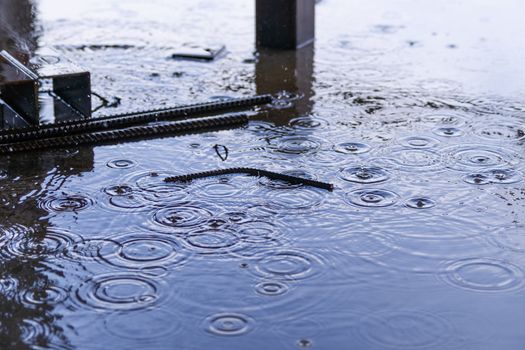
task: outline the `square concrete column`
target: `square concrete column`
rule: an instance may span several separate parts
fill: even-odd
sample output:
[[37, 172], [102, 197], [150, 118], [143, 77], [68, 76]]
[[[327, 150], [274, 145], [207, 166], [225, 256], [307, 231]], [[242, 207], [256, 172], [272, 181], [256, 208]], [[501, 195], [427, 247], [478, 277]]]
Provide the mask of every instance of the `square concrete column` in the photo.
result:
[[315, 6], [316, 0], [256, 0], [256, 38], [257, 46], [261, 47], [288, 50], [294, 50], [312, 43], [315, 38]]

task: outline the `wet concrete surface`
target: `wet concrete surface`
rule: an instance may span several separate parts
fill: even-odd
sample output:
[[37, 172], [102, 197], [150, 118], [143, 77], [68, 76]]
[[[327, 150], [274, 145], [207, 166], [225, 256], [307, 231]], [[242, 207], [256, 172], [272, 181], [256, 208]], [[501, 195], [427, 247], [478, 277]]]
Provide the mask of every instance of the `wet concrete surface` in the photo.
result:
[[[247, 127], [226, 131], [96, 147], [85, 147], [7, 156], [0, 158], [0, 344], [7, 349], [394, 349], [523, 349], [522, 308], [525, 289], [524, 80], [523, 4], [519, 1], [364, 1], [322, 0], [317, 6], [317, 42], [296, 52], [254, 51], [254, 4], [249, 1], [84, 1], [73, 6], [57, 0], [35, 2], [0, 0], [1, 7], [18, 12], [12, 19], [0, 10], [0, 46], [30, 57], [40, 46], [53, 48], [92, 72], [94, 116], [266, 93], [280, 96], [273, 104], [258, 109]], [[218, 176], [187, 183], [164, 183], [163, 178], [224, 167], [256, 167], [335, 183], [335, 192], [243, 175]], [[226, 45], [227, 51], [212, 62], [172, 59], [173, 54], [192, 47], [212, 48]]]

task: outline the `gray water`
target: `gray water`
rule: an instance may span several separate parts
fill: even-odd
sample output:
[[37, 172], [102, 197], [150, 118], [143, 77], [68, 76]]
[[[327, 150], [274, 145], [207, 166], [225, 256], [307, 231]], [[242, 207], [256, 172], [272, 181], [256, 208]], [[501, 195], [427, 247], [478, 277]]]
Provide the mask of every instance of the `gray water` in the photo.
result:
[[[516, 0], [488, 1], [323, 0], [319, 4], [316, 47], [282, 53], [262, 51], [254, 54], [254, 3], [246, 0], [144, 1], [87, 0], [83, 2], [0, 0], [0, 46], [31, 54], [42, 47], [53, 48], [92, 72], [95, 115], [269, 93], [280, 94], [280, 101], [258, 109], [247, 128], [97, 147], [85, 147], [0, 157], [0, 343], [2, 349], [234, 349], [523, 349], [525, 342], [524, 324], [525, 270], [525, 155], [525, 90], [523, 1]], [[292, 173], [336, 184], [334, 192], [241, 175], [205, 179], [186, 184], [164, 184], [163, 177], [231, 166], [249, 166]], [[227, 53], [212, 63], [168, 59], [172, 54], [193, 45], [212, 48], [227, 45]], [[15, 22], [5, 18], [9, 11], [17, 11]]]

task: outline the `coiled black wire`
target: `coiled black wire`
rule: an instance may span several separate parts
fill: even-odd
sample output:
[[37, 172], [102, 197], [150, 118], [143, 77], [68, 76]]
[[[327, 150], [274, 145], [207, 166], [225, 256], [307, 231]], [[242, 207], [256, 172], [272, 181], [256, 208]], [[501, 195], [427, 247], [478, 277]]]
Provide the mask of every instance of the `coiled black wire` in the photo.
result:
[[244, 167], [237, 167], [235, 168], [220, 169], [197, 173], [168, 177], [163, 180], [166, 182], [188, 182], [197, 179], [218, 176], [232, 174], [246, 174], [259, 177], [263, 176], [272, 179], [280, 180], [288, 182], [292, 184], [298, 184], [310, 186], [332, 191], [334, 190], [334, 185], [332, 184], [304, 178], [278, 173], [260, 169]]
[[98, 144], [139, 138], [156, 137], [163, 135], [186, 133], [198, 131], [206, 131], [211, 129], [226, 128], [242, 125], [247, 123], [249, 119], [246, 114], [231, 114], [231, 115], [185, 120], [149, 126], [137, 126], [123, 129], [103, 131], [37, 140], [32, 140], [23, 142], [0, 145], [0, 154], [8, 154], [20, 152], [75, 146], [89, 144]]

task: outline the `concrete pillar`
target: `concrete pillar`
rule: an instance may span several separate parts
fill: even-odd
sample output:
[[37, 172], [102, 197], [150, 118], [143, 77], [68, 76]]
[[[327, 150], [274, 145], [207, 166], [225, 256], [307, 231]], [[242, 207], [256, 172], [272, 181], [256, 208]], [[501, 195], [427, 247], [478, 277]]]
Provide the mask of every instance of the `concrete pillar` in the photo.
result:
[[315, 0], [256, 0], [256, 41], [258, 47], [288, 50], [294, 50], [312, 43], [315, 38]]

